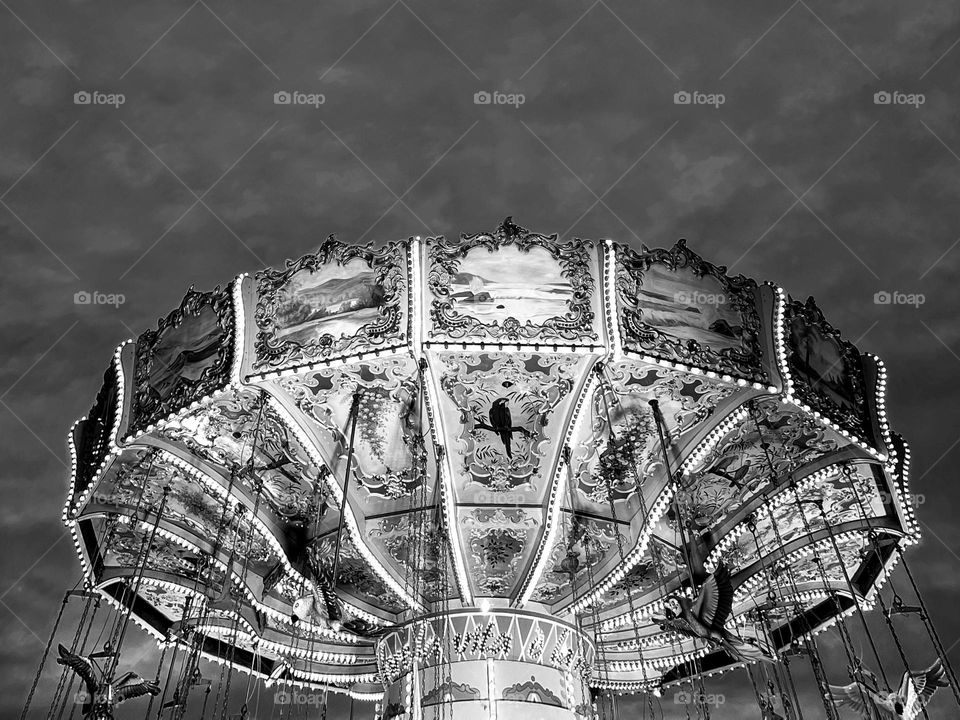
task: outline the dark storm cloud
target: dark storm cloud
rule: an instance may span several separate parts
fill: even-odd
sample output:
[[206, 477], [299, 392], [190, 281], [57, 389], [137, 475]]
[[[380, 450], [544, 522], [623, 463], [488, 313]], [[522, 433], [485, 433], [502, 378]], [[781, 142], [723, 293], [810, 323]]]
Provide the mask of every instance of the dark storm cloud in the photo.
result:
[[[952, 508], [960, 499], [951, 471], [957, 459], [958, 283], [960, 220], [960, 131], [956, 128], [960, 25], [954, 3], [630, 3], [619, 0], [541, 4], [401, 2], [303, 3], [58, 3], [11, 0], [1, 8], [0, 42], [4, 95], [0, 123], [0, 343], [3, 521], [7, 546], [3, 558], [3, 716], [18, 711], [65, 585], [80, 569], [58, 520], [66, 481], [65, 431], [89, 406], [114, 346], [156, 322], [190, 287], [211, 288], [238, 273], [300, 255], [330, 233], [379, 242], [414, 235], [491, 229], [506, 214], [532, 229], [667, 247], [682, 236], [704, 256], [752, 276], [777, 281], [798, 298], [812, 293], [845, 335], [884, 358], [890, 371], [889, 415], [914, 446], [915, 488], [929, 500], [918, 512], [927, 530], [910, 556], [948, 646], [960, 635], [955, 612], [960, 540]], [[750, 693], [729, 682], [716, 685], [732, 699], [715, 717], [749, 715]], [[873, 304], [878, 290], [925, 293], [920, 309]], [[875, 91], [924, 93], [921, 108], [874, 105]], [[73, 305], [79, 290], [125, 294], [119, 308]], [[77, 90], [124, 94], [119, 108], [74, 105]], [[320, 108], [274, 105], [275, 91], [325, 94]], [[674, 105], [678, 90], [724, 94], [720, 108]], [[523, 93], [521, 107], [474, 105], [476, 91]], [[927, 662], [930, 651], [915, 632], [909, 650], [916, 663]], [[893, 669], [899, 664], [889, 637], [880, 644]]]

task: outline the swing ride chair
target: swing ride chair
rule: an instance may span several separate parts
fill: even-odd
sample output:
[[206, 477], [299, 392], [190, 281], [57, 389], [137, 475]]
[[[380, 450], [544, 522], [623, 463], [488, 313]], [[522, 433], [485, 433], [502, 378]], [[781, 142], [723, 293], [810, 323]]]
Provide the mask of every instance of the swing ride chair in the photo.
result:
[[123, 669], [129, 623], [155, 637], [170, 665], [157, 707], [182, 718], [184, 702], [207, 703], [211, 673], [227, 684], [239, 672], [279, 690], [347, 695], [380, 718], [523, 718], [567, 719], [605, 717], [615, 693], [645, 693], [651, 706], [666, 688], [702, 690], [703, 678], [758, 664], [776, 692], [757, 689], [760, 708], [796, 704], [790, 664], [811, 663], [825, 707], [843, 705], [827, 678], [815, 636], [838, 632], [854, 666], [857, 652], [845, 627], [879, 604], [889, 625], [915, 623], [937, 641], [926, 662], [944, 654], [919, 597], [900, 588], [893, 608], [879, 591], [919, 532], [907, 483], [909, 449], [886, 422], [884, 365], [842, 338], [811, 299], [797, 302], [775, 285], [729, 274], [679, 243], [668, 251], [531, 233], [507, 219], [493, 233], [411, 239], [374, 248], [327, 239], [316, 252], [204, 293], [193, 289], [156, 327], [117, 348], [91, 411], [70, 432], [73, 474], [63, 515], [82, 565], [84, 617], [62, 665], [97, 650], [82, 632], [91, 603], [114, 615], [110, 670]]

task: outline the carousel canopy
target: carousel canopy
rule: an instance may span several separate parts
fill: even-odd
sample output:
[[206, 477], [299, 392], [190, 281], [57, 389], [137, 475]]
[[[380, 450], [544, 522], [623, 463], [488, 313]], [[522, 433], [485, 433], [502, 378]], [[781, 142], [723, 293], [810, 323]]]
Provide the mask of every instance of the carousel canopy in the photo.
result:
[[[729, 274], [679, 243], [667, 251], [531, 233], [508, 219], [493, 233], [406, 240], [377, 247], [347, 245], [331, 237], [314, 253], [207, 292], [193, 291], [153, 329], [117, 349], [93, 408], [72, 430], [75, 467], [64, 514], [89, 582], [158, 638], [200, 637], [203, 653], [272, 680], [325, 684], [372, 695], [403, 655], [402, 633], [380, 637], [423, 616], [442, 615], [462, 637], [475, 629], [464, 608], [482, 608], [521, 652], [535, 630], [516, 621], [521, 610], [537, 614], [536, 632], [561, 646], [564, 623], [576, 625], [591, 640], [592, 685], [633, 690], [681, 678], [693, 657], [705, 673], [733, 666], [738, 657], [659, 625], [668, 597], [692, 597], [700, 574], [723, 566], [735, 590], [727, 626], [749, 639], [764, 617], [769, 642], [780, 647], [829, 625], [858, 602], [868, 605], [902, 546], [916, 535], [906, 487], [907, 448], [884, 419], [884, 369], [877, 358], [860, 352], [832, 327], [812, 300], [794, 301], [776, 286]], [[349, 622], [324, 623], [296, 610], [319, 576]]]

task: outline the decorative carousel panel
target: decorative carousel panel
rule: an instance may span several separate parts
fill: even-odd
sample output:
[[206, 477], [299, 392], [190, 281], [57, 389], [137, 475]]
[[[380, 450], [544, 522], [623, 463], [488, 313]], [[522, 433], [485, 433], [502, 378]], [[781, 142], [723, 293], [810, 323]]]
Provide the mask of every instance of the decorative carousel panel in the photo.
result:
[[104, 374], [104, 382], [87, 417], [76, 424], [73, 430], [72, 441], [76, 456], [75, 474], [73, 484], [74, 498], [82, 495], [96, 478], [104, 461], [111, 451], [117, 420], [117, 407], [119, 391], [116, 366], [112, 364]]
[[[564, 512], [554, 545], [546, 562], [545, 569], [531, 597], [533, 601], [552, 605], [565, 600], [576, 600], [592, 586], [595, 571], [609, 559], [616, 556], [620, 547], [629, 548], [633, 546], [635, 539], [629, 525], [595, 518], [574, 515]], [[622, 535], [618, 543], [618, 531]]]
[[577, 240], [562, 243], [555, 235], [543, 235], [521, 228], [508, 219], [493, 233], [462, 235], [459, 240], [434, 238], [427, 241], [425, 306], [429, 308], [428, 340], [556, 345], [601, 345], [602, 295], [599, 282], [598, 252], [593, 242]]
[[[338, 483], [342, 485], [352, 437], [352, 481], [357, 492], [350, 492], [352, 507], [362, 516], [407, 509], [431, 496], [433, 474], [424, 468], [425, 446], [429, 443], [422, 389], [417, 365], [410, 356], [367, 360], [353, 365], [319, 369], [264, 382], [264, 386], [288, 408]], [[356, 429], [353, 433], [353, 411], [356, 410]]]
[[391, 562], [402, 571], [401, 576], [413, 580], [421, 586], [417, 590], [427, 602], [435, 602], [456, 596], [454, 572], [441, 521], [435, 506], [422, 511], [387, 516], [368, 521], [366, 535], [369, 544], [379, 550], [379, 556], [390, 558]]
[[866, 526], [872, 519], [887, 517], [887, 510], [871, 464], [860, 464], [848, 469], [834, 465], [825, 476], [812, 483], [801, 481], [802, 492], [784, 488], [754, 511], [749, 519], [738, 525], [731, 534], [725, 537], [708, 559], [708, 565], [723, 561], [733, 574], [748, 567], [759, 559], [805, 536], [821, 535], [824, 529], [858, 521]]
[[257, 327], [253, 370], [260, 372], [277, 370], [331, 358], [394, 347], [406, 344], [408, 316], [407, 247], [405, 243], [391, 243], [379, 249], [344, 244], [331, 236], [313, 253], [287, 263], [283, 270], [268, 269], [256, 274], [257, 301], [254, 318]]
[[127, 449], [115, 460], [104, 474], [80, 515], [109, 512], [128, 515], [157, 510], [166, 487], [168, 492], [161, 519], [165, 529], [181, 533], [194, 544], [209, 544], [217, 540], [221, 550], [243, 556], [247, 571], [263, 576], [280, 562], [274, 546], [247, 516], [238, 516], [234, 509], [225, 507], [222, 495], [211, 493], [210, 488], [176, 466], [166, 463], [159, 452], [145, 449]]
[[756, 282], [741, 275], [729, 277], [724, 267], [713, 265], [688, 249], [682, 239], [670, 251], [643, 247], [641, 253], [624, 246], [616, 246], [616, 290], [621, 337], [624, 349], [650, 356], [764, 384], [769, 384], [763, 353], [762, 325], [758, 308], [758, 287]]
[[340, 638], [332, 638], [330, 630], [321, 631], [307, 622], [302, 621], [295, 624], [289, 621], [289, 617], [279, 617], [271, 613], [263, 625], [261, 635], [264, 646], [279, 650], [288, 657], [297, 654], [313, 658], [322, 659], [330, 653], [336, 653], [344, 664], [358, 664], [373, 660], [373, 644], [352, 637], [357, 642], [342, 642]]
[[474, 596], [486, 596], [507, 597], [511, 595], [525, 576], [528, 563], [536, 548], [536, 540], [542, 531], [542, 521], [540, 509], [533, 510], [517, 507], [498, 507], [458, 508], [459, 530], [468, 572], [468, 578]]
[[827, 592], [819, 593], [795, 594], [790, 590], [782, 588], [772, 594], [759, 594], [751, 597], [733, 609], [731, 625], [749, 628], [769, 624], [770, 628], [775, 629], [793, 621], [822, 603], [828, 596]]
[[815, 548], [806, 548], [793, 554], [784, 562], [772, 563], [740, 584], [736, 589], [735, 602], [747, 602], [749, 598], [760, 594], [782, 596], [793, 592], [794, 587], [800, 586], [831, 590], [835, 588], [847, 587], [847, 578], [855, 580], [865, 560], [873, 551], [873, 547], [864, 532], [850, 532], [835, 537], [837, 548], [828, 540], [820, 541]]
[[[388, 587], [377, 573], [373, 571], [356, 547], [355, 543], [344, 530], [341, 535], [338, 573], [335, 582], [337, 590], [358, 600], [363, 606], [380, 609], [389, 613], [399, 613], [407, 607]], [[337, 540], [335, 533], [320, 538], [310, 546], [310, 551], [314, 557], [315, 566], [323, 573], [332, 575]]]
[[838, 449], [846, 443], [830, 430], [803, 413], [772, 398], [766, 398], [755, 401], [754, 410], [741, 414], [739, 421], [721, 437], [705, 456], [694, 465], [686, 468], [680, 498], [691, 521], [701, 530], [714, 528], [730, 514], [760, 494], [772, 483], [781, 482], [802, 466]]
[[313, 464], [306, 451], [261, 392], [247, 388], [232, 388], [204, 405], [168, 422], [155, 433], [157, 437], [180, 451], [181, 455], [192, 456], [218, 470], [223, 484], [231, 483], [234, 488], [243, 490], [250, 503], [260, 496], [259, 510], [270, 509], [276, 518], [287, 521], [304, 522], [315, 516], [318, 505], [326, 504], [326, 494], [320, 481], [320, 468]]
[[172, 623], [182, 620], [185, 616], [189, 616], [199, 610], [203, 603], [202, 596], [183, 587], [170, 583], [143, 583], [140, 588], [139, 595], [165, 616]]
[[234, 311], [230, 289], [218, 289], [208, 292], [188, 291], [180, 306], [159, 322], [157, 329], [144, 332], [137, 340], [134, 367], [135, 390], [132, 402], [131, 422], [128, 433], [132, 437], [173, 413], [222, 389], [229, 381], [233, 353]]
[[210, 569], [207, 555], [160, 535], [155, 536], [148, 547], [147, 543], [152, 527], [141, 524], [115, 523], [102, 539], [101, 550], [105, 569], [114, 568], [127, 569], [134, 572], [145, 561], [145, 569], [181, 578], [191, 582], [211, 574], [211, 585], [223, 586], [224, 572], [218, 568]]
[[610, 611], [621, 613], [639, 608], [661, 598], [668, 588], [674, 585], [685, 571], [686, 567], [682, 554], [676, 547], [654, 536], [650, 541], [642, 560], [629, 571], [620, 582], [613, 586], [600, 600], [605, 616]]
[[[606, 363], [602, 369], [602, 381], [594, 382], [571, 443], [571, 463], [577, 490], [573, 501], [577, 510], [606, 515], [610, 513], [609, 495], [613, 496], [620, 518], [631, 518], [640, 508], [637, 499], [638, 479], [665, 474], [651, 399], [657, 401], [666, 426], [666, 434], [676, 447], [684, 447], [687, 438], [718, 422], [717, 407], [737, 392], [736, 386], [638, 361]], [[649, 508], [654, 499], [644, 492], [645, 507]]]
[[855, 346], [842, 338], [839, 332], [828, 323], [811, 297], [806, 303], [790, 300], [785, 307], [784, 316], [787, 337], [786, 358], [793, 393], [799, 401], [860, 440], [874, 447], [879, 447], [873, 435], [867, 395], [870, 391], [865, 378], [862, 359]]
[[454, 475], [453, 488], [457, 502], [491, 504], [542, 504], [548, 493], [553, 470], [559, 461], [560, 451], [578, 386], [592, 361], [592, 356], [548, 354], [525, 352], [491, 352], [440, 352], [430, 355], [430, 367], [438, 376], [440, 422], [446, 435], [443, 439]]

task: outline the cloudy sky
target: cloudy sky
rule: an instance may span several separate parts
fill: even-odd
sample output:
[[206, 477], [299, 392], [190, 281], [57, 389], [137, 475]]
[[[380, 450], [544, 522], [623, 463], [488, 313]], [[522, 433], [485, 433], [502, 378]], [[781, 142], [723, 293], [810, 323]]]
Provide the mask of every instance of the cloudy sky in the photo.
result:
[[[927, 500], [918, 511], [925, 538], [909, 555], [954, 663], [960, 663], [960, 626], [955, 597], [960, 590], [958, 448], [960, 247], [959, 7], [948, 0], [868, 3], [861, 0], [729, 3], [605, 0], [544, 3], [359, 0], [326, 3], [177, 0], [164, 3], [0, 0], [0, 308], [0, 436], [4, 580], [0, 585], [0, 715], [19, 712], [63, 593], [80, 569], [58, 517], [67, 481], [66, 431], [91, 403], [114, 347], [177, 305], [187, 287], [210, 288], [236, 275], [303, 254], [331, 232], [350, 242], [492, 230], [506, 214], [530, 230], [664, 247], [683, 237], [703, 256], [750, 276], [776, 281], [797, 297], [813, 296], [848, 337], [884, 358], [890, 371], [889, 414], [914, 447], [914, 489]], [[751, 694], [742, 675], [714, 686], [728, 698], [713, 717], [738, 717]], [[934, 658], [919, 632], [907, 626], [909, 656], [918, 666]], [[74, 304], [80, 290], [124, 295], [122, 306]], [[874, 304], [880, 291], [924, 295], [920, 305]], [[894, 676], [903, 669], [881, 622], [874, 627]], [[955, 717], [943, 691], [931, 717]], [[275, 104], [277, 92], [299, 93], [300, 104]], [[822, 707], [810, 696], [806, 717], [822, 717]], [[691, 93], [692, 103], [676, 104], [677, 92]], [[666, 717], [684, 716], [666, 699]], [[489, 104], [474, 102], [483, 93], [496, 93]]]

